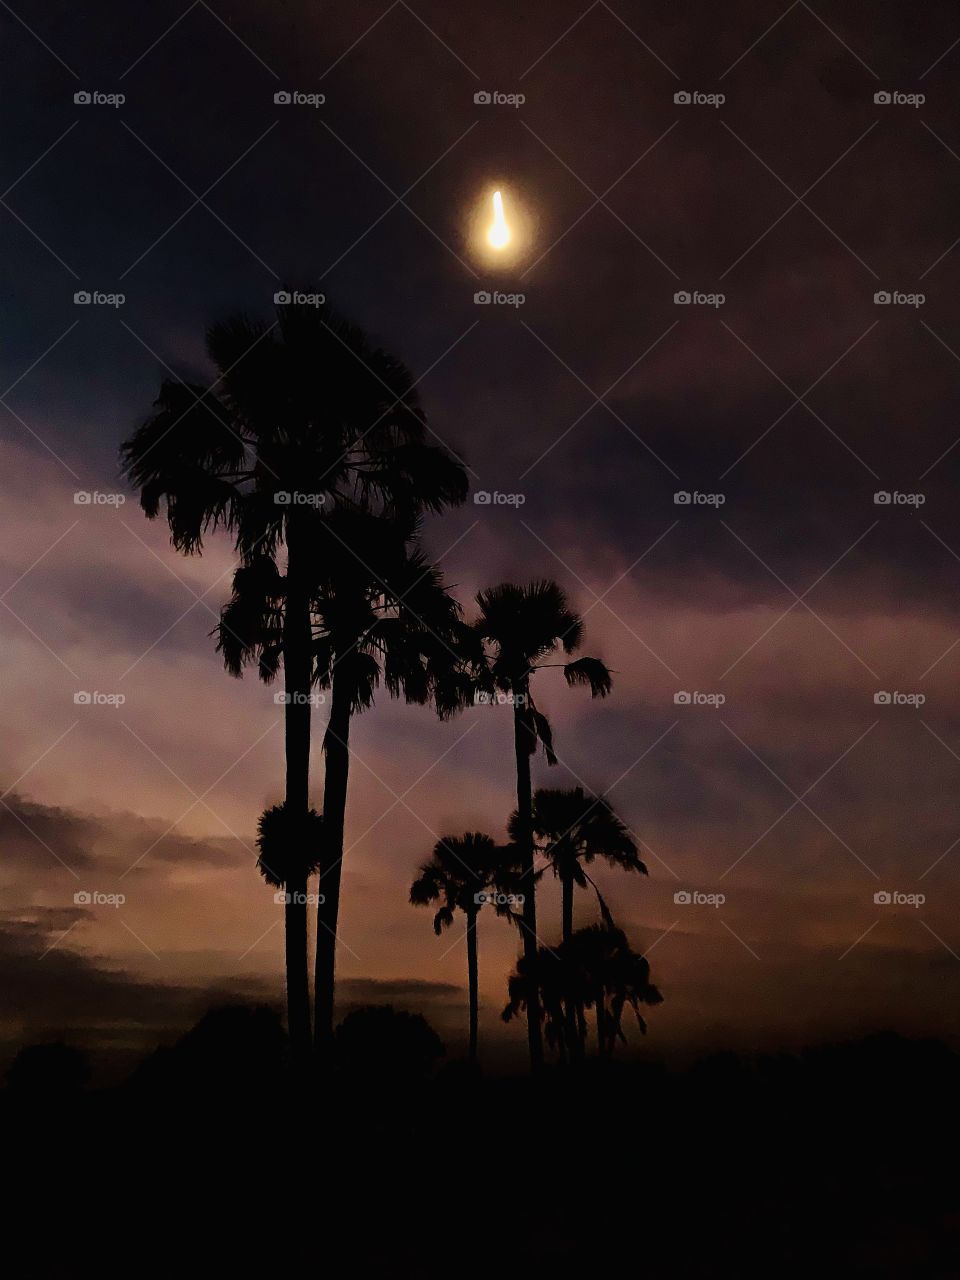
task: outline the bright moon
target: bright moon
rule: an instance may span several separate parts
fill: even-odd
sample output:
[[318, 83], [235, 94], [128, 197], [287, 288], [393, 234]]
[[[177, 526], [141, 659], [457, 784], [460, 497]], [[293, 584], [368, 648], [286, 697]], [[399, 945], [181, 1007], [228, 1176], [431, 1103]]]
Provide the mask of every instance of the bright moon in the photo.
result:
[[469, 207], [465, 229], [466, 244], [472, 257], [485, 269], [502, 275], [514, 272], [527, 257], [533, 244], [536, 231], [536, 219], [524, 196], [522, 188], [504, 176], [494, 174]]
[[504, 248], [510, 240], [510, 231], [506, 221], [503, 209], [503, 202], [501, 193], [498, 189], [492, 196], [494, 220], [488, 232], [488, 241], [491, 247], [498, 250]]

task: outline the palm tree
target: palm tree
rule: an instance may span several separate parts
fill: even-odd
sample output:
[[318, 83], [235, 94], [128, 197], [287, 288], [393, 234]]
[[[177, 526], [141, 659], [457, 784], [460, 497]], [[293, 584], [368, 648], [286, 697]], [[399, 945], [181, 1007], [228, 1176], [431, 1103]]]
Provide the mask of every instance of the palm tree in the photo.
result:
[[[325, 770], [322, 855], [316, 868], [320, 871], [315, 978], [315, 1033], [317, 1046], [325, 1052], [332, 1044], [337, 929], [350, 753], [349, 739], [352, 716], [370, 707], [381, 680], [391, 695], [421, 704], [431, 700], [440, 679], [448, 681], [461, 660], [459, 644], [465, 630], [456, 601], [448, 594], [438, 570], [428, 562], [415, 540], [415, 524], [343, 508], [332, 512], [314, 532], [310, 546], [309, 612], [311, 672], [312, 699], [331, 700], [324, 742]], [[273, 679], [281, 654], [285, 582], [271, 559], [263, 555], [235, 572], [233, 596], [221, 614], [220, 643], [228, 668], [238, 675], [246, 665], [256, 665], [263, 679]], [[444, 704], [440, 714], [453, 713]]]
[[627, 1042], [622, 1026], [625, 1008], [633, 1009], [641, 1034], [647, 1030], [640, 1006], [661, 1004], [663, 996], [650, 981], [649, 964], [644, 956], [633, 951], [623, 931], [603, 923], [579, 930], [554, 950], [541, 948], [535, 970], [523, 955], [508, 981], [509, 1001], [502, 1014], [506, 1022], [528, 1008], [536, 990], [550, 1043], [559, 1049], [561, 1060], [582, 1058], [587, 1033], [584, 1009], [593, 1008], [596, 1020], [597, 1057], [610, 1057], [617, 1041]]
[[[465, 499], [467, 487], [463, 466], [442, 448], [428, 443], [425, 417], [410, 370], [370, 342], [364, 332], [329, 308], [283, 305], [270, 326], [241, 315], [213, 325], [207, 332], [207, 351], [219, 374], [212, 386], [165, 378], [152, 414], [121, 448], [123, 471], [138, 489], [146, 517], [155, 518], [164, 507], [174, 547], [186, 554], [202, 553], [204, 535], [222, 529], [232, 535], [242, 570], [275, 575], [281, 547], [285, 552], [279, 643], [270, 656], [273, 677], [282, 663], [285, 687], [285, 807], [293, 836], [309, 815], [310, 693], [314, 664], [311, 646], [311, 582], [317, 535], [334, 510], [367, 511], [410, 519], [423, 509], [436, 511]], [[288, 1027], [296, 1055], [309, 1050], [310, 1018], [306, 958], [306, 913], [295, 900], [287, 905], [287, 937], [297, 956], [288, 966]], [[306, 888], [307, 866], [287, 866], [291, 899]]]
[[[536, 850], [549, 860], [554, 874], [562, 884], [562, 939], [567, 942], [573, 934], [573, 906], [575, 885], [584, 888], [592, 881], [583, 868], [599, 857], [615, 867], [645, 874], [647, 870], [626, 827], [615, 813], [606, 797], [589, 795], [580, 787], [570, 789], [538, 789], [533, 797], [532, 822]], [[511, 838], [516, 839], [518, 815], [515, 811], [510, 820]]]
[[[581, 616], [569, 609], [564, 592], [554, 581], [539, 581], [524, 587], [506, 583], [477, 594], [480, 616], [475, 625], [475, 635], [482, 649], [482, 657], [473, 656], [479, 684], [489, 692], [503, 692], [512, 701], [517, 782], [517, 806], [513, 834], [521, 873], [530, 886], [524, 897], [522, 924], [524, 954], [531, 971], [536, 969], [537, 949], [532, 812], [531, 759], [540, 742], [550, 764], [556, 763], [549, 720], [535, 706], [530, 689], [531, 675], [548, 666], [561, 665], [568, 685], [588, 685], [594, 698], [607, 696], [612, 684], [610, 672], [600, 660], [585, 657], [562, 664], [546, 661], [560, 649], [570, 655], [580, 646], [584, 628]], [[528, 1039], [533, 1070], [541, 1069], [543, 1057], [537, 986], [533, 984], [527, 1009]]]
[[414, 526], [351, 514], [342, 520], [331, 519], [323, 532], [349, 551], [338, 555], [335, 550], [321, 561], [315, 599], [316, 623], [314, 630], [315, 681], [318, 688], [330, 691], [330, 711], [323, 746], [326, 762], [324, 796], [325, 854], [320, 883], [323, 895], [318, 907], [315, 983], [315, 1035], [318, 1048], [328, 1051], [332, 1043], [335, 983], [335, 957], [350, 757], [349, 739], [352, 717], [373, 705], [376, 689], [382, 683], [390, 696], [421, 706], [432, 701], [442, 718], [455, 712], [463, 699], [448, 700], [441, 690], [456, 680], [465, 628], [459, 606], [444, 586], [442, 576], [414, 542]]
[[469, 997], [469, 1059], [474, 1064], [477, 1059], [478, 1021], [478, 955], [476, 925], [479, 912], [483, 904], [495, 897], [501, 858], [494, 840], [486, 834], [469, 832], [460, 837], [444, 836], [435, 845], [431, 859], [423, 864], [410, 890], [410, 902], [415, 905], [441, 904], [434, 917], [434, 931], [438, 936], [454, 923], [455, 912], [459, 910], [466, 916], [466, 931]]

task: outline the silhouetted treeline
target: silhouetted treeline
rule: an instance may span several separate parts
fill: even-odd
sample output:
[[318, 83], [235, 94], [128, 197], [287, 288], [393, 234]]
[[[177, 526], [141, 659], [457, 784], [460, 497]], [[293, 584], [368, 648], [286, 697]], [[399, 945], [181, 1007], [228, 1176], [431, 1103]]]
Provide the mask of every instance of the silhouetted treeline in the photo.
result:
[[[71, 1068], [56, 1078], [34, 1049], [24, 1051], [0, 1099], [7, 1168], [17, 1175], [7, 1205], [17, 1226], [5, 1246], [8, 1275], [45, 1277], [128, 1274], [246, 1276], [268, 1270], [326, 1266], [359, 1277], [398, 1273], [418, 1276], [623, 1273], [652, 1277], [956, 1277], [960, 1231], [953, 1160], [960, 1058], [939, 1042], [881, 1034], [856, 1043], [745, 1058], [719, 1053], [683, 1070], [614, 1059], [516, 1077], [486, 1078], [463, 1062], [447, 1062], [425, 1020], [381, 1007], [348, 1015], [335, 1038], [345, 1051], [337, 1070], [322, 1083], [310, 1081], [303, 1102], [291, 1100], [287, 1045], [276, 1013], [234, 1008], [212, 1012], [168, 1051], [153, 1055], [120, 1088], [83, 1089]], [[532, 1214], [519, 1211], [514, 1154], [521, 1121], [537, 1152]], [[31, 1061], [42, 1076], [42, 1088], [27, 1081]], [[312, 1160], [315, 1148], [337, 1153], [329, 1162]], [[27, 1228], [38, 1215], [57, 1229]]]

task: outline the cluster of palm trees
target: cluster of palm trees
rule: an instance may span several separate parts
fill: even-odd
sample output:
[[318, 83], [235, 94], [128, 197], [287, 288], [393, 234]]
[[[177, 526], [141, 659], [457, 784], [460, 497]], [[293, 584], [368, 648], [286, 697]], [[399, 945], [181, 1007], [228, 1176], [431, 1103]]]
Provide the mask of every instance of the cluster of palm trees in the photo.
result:
[[[516, 840], [522, 829], [519, 809], [509, 818], [509, 842], [499, 847], [490, 835], [472, 832], [440, 839], [409, 890], [413, 905], [440, 904], [433, 921], [436, 934], [453, 924], [457, 910], [463, 914], [466, 924], [470, 1032], [469, 1057], [475, 1063], [478, 1049], [478, 972], [477, 917], [482, 906], [489, 905], [527, 931], [525, 914], [514, 909], [531, 896], [548, 866], [562, 885], [561, 942], [554, 948], [538, 943], [525, 950], [508, 982], [509, 1001], [502, 1015], [506, 1022], [523, 1010], [541, 1020], [549, 1043], [564, 1063], [581, 1061], [585, 1057], [587, 1036], [586, 1009], [596, 1010], [596, 1055], [607, 1058], [623, 1035], [622, 1014], [627, 1005], [634, 1010], [641, 1030], [646, 1028], [638, 1006], [661, 1002], [660, 992], [650, 983], [647, 959], [633, 952], [585, 866], [600, 857], [612, 866], [645, 874], [646, 869], [627, 830], [604, 796], [592, 796], [579, 788], [564, 790], [539, 789], [532, 798], [531, 823], [536, 850], [544, 859], [543, 867], [528, 875], [529, 865]], [[573, 931], [573, 889], [590, 885], [595, 892], [602, 922]]]
[[[572, 978], [578, 935], [572, 931], [573, 887], [592, 883], [584, 868], [595, 856], [643, 872], [630, 837], [604, 799], [571, 792], [532, 791], [531, 761], [539, 746], [555, 762], [551, 726], [534, 701], [531, 683], [537, 670], [561, 665], [568, 684], [605, 698], [612, 675], [599, 659], [575, 657], [584, 627], [556, 583], [504, 584], [478, 594], [476, 618], [468, 621], [419, 543], [420, 518], [464, 502], [468, 488], [465, 465], [431, 435], [411, 372], [333, 309], [280, 305], [270, 326], [240, 316], [213, 325], [207, 332], [207, 351], [220, 376], [210, 388], [175, 378], [164, 380], [152, 413], [121, 448], [122, 463], [150, 519], [165, 513], [174, 547], [186, 554], [201, 554], [205, 537], [221, 529], [233, 537], [238, 562], [215, 635], [226, 669], [236, 677], [252, 666], [266, 683], [283, 677], [285, 772], [284, 802], [263, 812], [258, 829], [259, 869], [269, 883], [284, 890], [288, 1032], [297, 1062], [327, 1061], [333, 1042], [335, 955], [353, 717], [371, 707], [378, 686], [412, 703], [432, 705], [442, 719], [497, 693], [512, 705], [518, 802], [504, 847], [477, 833], [440, 841], [410, 895], [415, 902], [442, 901], [435, 923], [439, 931], [459, 909], [467, 916], [472, 1056], [477, 1044], [476, 915], [486, 896], [518, 925], [524, 943], [504, 1017], [525, 1009], [532, 1065], [543, 1064], [542, 1034], [567, 1057], [583, 1047], [584, 1009], [596, 1009], [599, 1053], [610, 1052], [624, 1007], [660, 998], [641, 978], [647, 963], [632, 954], [598, 893], [610, 960]], [[563, 886], [563, 941], [555, 951], [542, 947], [537, 935], [535, 854], [543, 852]], [[323, 738], [323, 814], [309, 806], [311, 719], [318, 690], [330, 705]], [[311, 875], [319, 876], [312, 1018], [308, 963], [307, 888]], [[566, 997], [557, 996], [561, 960]]]

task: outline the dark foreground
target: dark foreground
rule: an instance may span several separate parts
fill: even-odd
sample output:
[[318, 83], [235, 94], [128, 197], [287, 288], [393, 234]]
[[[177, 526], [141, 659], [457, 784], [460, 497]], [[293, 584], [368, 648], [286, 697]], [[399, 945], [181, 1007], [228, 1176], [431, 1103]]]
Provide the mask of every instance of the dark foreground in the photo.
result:
[[542, 1082], [479, 1079], [454, 1064], [425, 1080], [382, 1061], [355, 1062], [330, 1079], [294, 1089], [273, 1052], [160, 1056], [121, 1088], [73, 1091], [28, 1078], [0, 1095], [7, 1179], [4, 1273], [12, 1277], [321, 1275], [399, 1276], [878, 1277], [960, 1277], [960, 1210], [956, 1193], [958, 1060], [941, 1045], [882, 1036], [854, 1045], [750, 1062], [720, 1056], [685, 1072], [597, 1063], [577, 1073], [550, 1072]]

